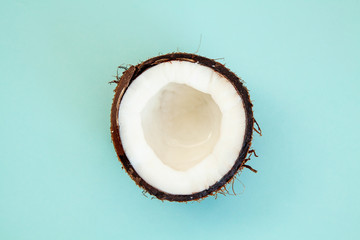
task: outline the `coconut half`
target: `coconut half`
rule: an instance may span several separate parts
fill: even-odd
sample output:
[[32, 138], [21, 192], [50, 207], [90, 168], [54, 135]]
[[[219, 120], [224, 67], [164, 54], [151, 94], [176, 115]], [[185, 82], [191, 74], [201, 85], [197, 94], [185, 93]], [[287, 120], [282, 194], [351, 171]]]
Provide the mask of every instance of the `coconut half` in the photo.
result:
[[111, 131], [113, 143], [119, 158], [127, 172], [138, 185], [148, 192], [161, 200], [178, 201], [186, 201], [197, 200], [217, 192], [237, 174], [245, 165], [250, 148], [252, 138], [254, 121], [251, 102], [249, 96], [248, 91], [240, 79], [223, 65], [211, 59], [192, 54], [182, 53], [174, 53], [152, 58], [126, 70], [117, 82], [111, 113]]

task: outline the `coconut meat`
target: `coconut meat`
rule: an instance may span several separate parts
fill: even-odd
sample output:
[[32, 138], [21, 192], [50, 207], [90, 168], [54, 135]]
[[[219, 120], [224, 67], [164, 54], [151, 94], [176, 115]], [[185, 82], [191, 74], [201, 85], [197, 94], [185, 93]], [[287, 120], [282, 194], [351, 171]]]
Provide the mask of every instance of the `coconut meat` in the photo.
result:
[[233, 86], [225, 77], [208, 67], [199, 64], [186, 61], [170, 61], [153, 66], [138, 76], [130, 85], [126, 91], [120, 104], [119, 115], [120, 136], [125, 153], [135, 170], [147, 183], [164, 192], [171, 194], [185, 195], [199, 192], [205, 190], [218, 181], [232, 168], [241, 150], [245, 133], [246, 119], [242, 99]]

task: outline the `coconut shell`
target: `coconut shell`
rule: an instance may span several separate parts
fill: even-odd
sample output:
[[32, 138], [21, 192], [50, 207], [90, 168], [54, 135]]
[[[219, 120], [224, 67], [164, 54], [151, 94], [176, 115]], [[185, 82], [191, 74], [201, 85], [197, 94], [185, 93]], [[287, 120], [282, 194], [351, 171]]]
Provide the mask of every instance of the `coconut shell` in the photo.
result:
[[[125, 170], [136, 183], [140, 187], [150, 194], [161, 200], [182, 202], [198, 200], [217, 193], [228, 183], [235, 177], [237, 173], [245, 167], [256, 172], [249, 166], [244, 164], [250, 159], [246, 156], [255, 152], [250, 149], [254, 126], [254, 122], [257, 124], [253, 116], [252, 104], [250, 99], [248, 90], [244, 85], [241, 79], [222, 64], [212, 59], [206, 58], [198, 55], [186, 53], [171, 53], [164, 55], [158, 56], [147, 60], [135, 66], [130, 66], [123, 74], [120, 78], [117, 77], [115, 92], [111, 110], [111, 131], [112, 141], [119, 160], [122, 164]], [[118, 122], [120, 103], [129, 85], [141, 74], [148, 69], [158, 64], [174, 60], [191, 62], [203, 65], [212, 69], [226, 78], [235, 88], [243, 101], [246, 117], [246, 126], [243, 145], [233, 166], [220, 180], [205, 190], [189, 195], [176, 195], [164, 192], [152, 186], [142, 179], [131, 164], [123, 148], [120, 135], [119, 120]]]

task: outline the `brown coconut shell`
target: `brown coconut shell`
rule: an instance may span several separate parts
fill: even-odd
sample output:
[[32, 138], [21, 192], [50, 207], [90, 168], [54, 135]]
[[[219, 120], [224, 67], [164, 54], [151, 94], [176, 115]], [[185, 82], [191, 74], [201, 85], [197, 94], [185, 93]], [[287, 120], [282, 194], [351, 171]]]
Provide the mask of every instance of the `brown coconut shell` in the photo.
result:
[[[252, 104], [250, 99], [248, 90], [244, 85], [241, 79], [222, 64], [212, 59], [206, 58], [198, 55], [186, 53], [172, 53], [164, 55], [158, 56], [147, 60], [135, 66], [131, 66], [125, 71], [121, 77], [117, 77], [117, 84], [111, 110], [111, 133], [113, 144], [119, 159], [126, 171], [135, 182], [139, 186], [152, 195], [161, 200], [175, 201], [182, 202], [198, 200], [217, 193], [228, 183], [245, 167], [255, 172], [257, 171], [245, 164], [249, 159], [247, 155], [255, 152], [249, 149], [252, 141], [253, 129], [260, 134], [258, 130], [254, 129], [254, 122], [257, 124], [253, 116]], [[246, 129], [242, 148], [232, 168], [217, 182], [205, 190], [188, 195], [176, 195], [164, 192], [154, 187], [141, 178], [131, 164], [123, 148], [121, 138], [118, 118], [119, 114], [119, 109], [122, 98], [130, 84], [141, 74], [148, 69], [158, 64], [174, 60], [179, 61], [186, 61], [200, 64], [212, 69], [226, 78], [235, 88], [243, 101], [246, 117]]]

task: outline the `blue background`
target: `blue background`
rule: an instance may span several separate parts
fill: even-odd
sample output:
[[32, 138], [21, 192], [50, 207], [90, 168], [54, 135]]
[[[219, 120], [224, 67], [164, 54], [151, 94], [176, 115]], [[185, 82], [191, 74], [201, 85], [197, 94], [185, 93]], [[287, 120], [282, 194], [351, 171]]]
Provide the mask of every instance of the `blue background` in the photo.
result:
[[[360, 239], [359, 137], [360, 99], [360, 1], [123, 1], [43, 1], [15, 0], [1, 2], [0, 15], [0, 239], [241, 239]], [[213, 58], [225, 58], [219, 60], [245, 80], [253, 100], [255, 115], [263, 130], [263, 138], [255, 135], [253, 145], [260, 157], [250, 162], [259, 174], [244, 170], [234, 188], [242, 195], [206, 199], [200, 203], [180, 204], [148, 199], [121, 168], [111, 142], [110, 131], [110, 114], [114, 85], [109, 85], [119, 64], [135, 64], [161, 53], [177, 51], [196, 52], [202, 38], [198, 54]]]

